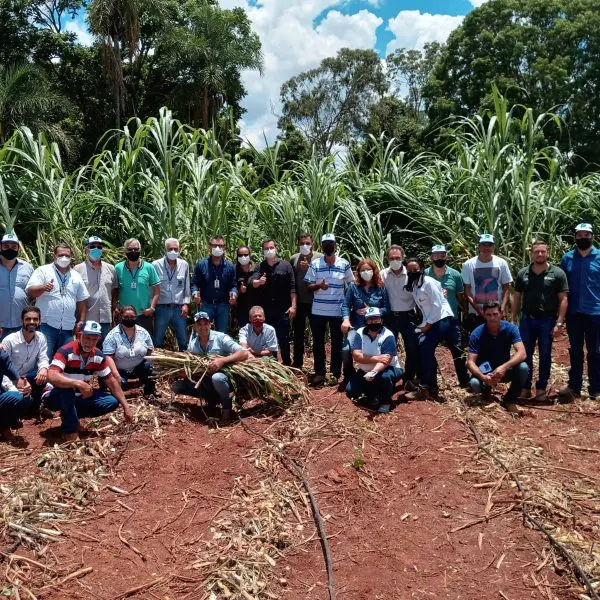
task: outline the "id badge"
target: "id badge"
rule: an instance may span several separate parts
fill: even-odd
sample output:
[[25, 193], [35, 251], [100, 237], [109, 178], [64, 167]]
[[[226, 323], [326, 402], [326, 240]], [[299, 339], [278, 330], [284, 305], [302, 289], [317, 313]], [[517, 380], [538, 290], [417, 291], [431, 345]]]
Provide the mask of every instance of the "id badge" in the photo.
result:
[[214, 282], [214, 287], [215, 289], [219, 289], [220, 287], [220, 283], [219, 279], [215, 279]]
[[492, 372], [493, 370], [489, 362], [488, 363], [487, 361], [478, 366], [482, 374], [488, 374]]
[[135, 357], [135, 352], [133, 348], [131, 348], [129, 352], [129, 356], [131, 357]]
[[136, 289], [137, 287], [137, 283], [134, 281], [132, 281], [131, 284], [131, 289]]
[[167, 286], [167, 291], [171, 291], [172, 289], [172, 285], [170, 282]]

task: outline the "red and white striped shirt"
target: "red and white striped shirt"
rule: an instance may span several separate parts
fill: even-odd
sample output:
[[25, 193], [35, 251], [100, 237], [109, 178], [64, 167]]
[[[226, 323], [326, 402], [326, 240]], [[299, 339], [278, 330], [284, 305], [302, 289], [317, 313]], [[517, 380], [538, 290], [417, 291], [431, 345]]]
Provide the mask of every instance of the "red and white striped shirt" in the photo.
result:
[[71, 379], [89, 382], [95, 374], [102, 378], [108, 376], [111, 372], [105, 356], [100, 349], [96, 348], [92, 350], [84, 361], [82, 355], [79, 341], [75, 340], [63, 346], [56, 352], [50, 365], [49, 369], [61, 372], [67, 377]]

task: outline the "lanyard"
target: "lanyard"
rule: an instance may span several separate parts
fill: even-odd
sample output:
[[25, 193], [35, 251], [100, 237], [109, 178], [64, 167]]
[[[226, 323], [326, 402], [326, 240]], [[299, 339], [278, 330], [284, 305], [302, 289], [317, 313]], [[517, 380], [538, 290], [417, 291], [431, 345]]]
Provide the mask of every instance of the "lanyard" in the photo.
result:
[[67, 288], [70, 277], [70, 270], [67, 272], [65, 276], [62, 276], [62, 274], [56, 268], [54, 269], [59, 280], [59, 287], [61, 296], [64, 296], [66, 292], [66, 288]]
[[125, 332], [121, 326], [119, 326], [122, 339], [126, 339], [130, 349], [134, 348], [136, 335], [136, 331], [134, 328], [134, 333], [133, 338], [129, 338], [129, 337], [126, 332]]
[[125, 265], [126, 268], [129, 272], [131, 276], [132, 282], [136, 282], [137, 284], [137, 276], [142, 266], [142, 262], [141, 260], [138, 266], [137, 265], [134, 271], [132, 271], [129, 267], [127, 263]]
[[165, 257], [164, 261], [165, 269], [169, 283], [170, 283], [177, 272], [177, 266], [178, 268], [177, 261], [172, 271], [171, 270], [168, 265], [167, 259]]

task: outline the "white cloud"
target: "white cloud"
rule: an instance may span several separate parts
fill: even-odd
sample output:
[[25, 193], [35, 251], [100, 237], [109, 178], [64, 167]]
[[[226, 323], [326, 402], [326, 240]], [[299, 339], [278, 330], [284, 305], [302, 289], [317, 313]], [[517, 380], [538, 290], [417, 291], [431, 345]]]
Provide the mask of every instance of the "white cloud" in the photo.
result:
[[464, 17], [440, 14], [422, 13], [418, 10], [403, 10], [395, 17], [389, 20], [388, 29], [395, 35], [395, 39], [390, 42], [387, 47], [387, 55], [398, 48], [417, 49], [422, 49], [425, 44], [434, 41], [445, 42], [450, 32], [461, 24]]
[[85, 46], [91, 46], [93, 42], [93, 36], [89, 32], [85, 26], [81, 24], [74, 20], [69, 20], [64, 27], [67, 32], [74, 33], [77, 37], [77, 41], [81, 44]]
[[471, 4], [475, 7], [479, 7], [480, 6], [484, 3], [488, 1], [486, 0], [470, 0]]

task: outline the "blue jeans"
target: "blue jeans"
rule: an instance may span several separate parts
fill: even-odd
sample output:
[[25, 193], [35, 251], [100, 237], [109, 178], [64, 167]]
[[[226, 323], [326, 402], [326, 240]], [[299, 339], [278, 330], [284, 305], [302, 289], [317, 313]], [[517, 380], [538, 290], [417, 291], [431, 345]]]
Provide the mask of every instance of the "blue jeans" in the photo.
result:
[[126, 371], [122, 369], [117, 369], [121, 377], [121, 382], [123, 389], [128, 387], [130, 379], [138, 379], [144, 386], [144, 395], [154, 394], [156, 385], [154, 379], [151, 378], [153, 374], [152, 364], [148, 360], [144, 360], [131, 371]]
[[40, 324], [40, 330], [45, 336], [47, 343], [49, 361], [52, 361], [55, 353], [57, 352], [59, 348], [73, 340], [72, 330], [63, 330], [52, 327], [44, 323]]
[[351, 399], [358, 399], [364, 395], [371, 401], [377, 399], [381, 405], [390, 405], [395, 384], [402, 378], [403, 370], [399, 367], [390, 366], [380, 373], [370, 382], [364, 379], [366, 372], [360, 369], [355, 372], [352, 376], [346, 388], [346, 394]]
[[390, 312], [386, 313], [384, 320], [386, 327], [393, 332], [397, 341], [398, 335], [402, 336], [405, 352], [405, 366], [403, 378], [405, 382], [411, 380], [417, 375], [419, 359], [418, 340], [415, 329], [418, 324], [416, 313], [412, 311], [404, 312]]
[[342, 318], [317, 315], [313, 315], [312, 319], [313, 347], [314, 367], [315, 375], [322, 376], [326, 375], [326, 359], [325, 342], [327, 325], [329, 325], [331, 344], [330, 371], [334, 377], [340, 377], [342, 368], [342, 358], [343, 336], [341, 330]]
[[[106, 339], [107, 335], [108, 335], [112, 328], [112, 324], [110, 323], [100, 323], [102, 340]], [[101, 347], [101, 342], [97, 345]]]
[[116, 398], [107, 392], [99, 390], [94, 390], [93, 395], [85, 400], [81, 395], [76, 395], [74, 389], [69, 389], [53, 388], [44, 403], [45, 407], [51, 410], [59, 410], [61, 414], [63, 433], [73, 433], [77, 432], [80, 418], [98, 417], [113, 411], [117, 408], [119, 404]]
[[287, 366], [291, 366], [290, 339], [290, 327], [289, 316], [285, 313], [273, 313], [267, 312], [265, 316], [266, 323], [274, 327], [276, 334], [281, 356], [282, 363]]
[[342, 351], [342, 355], [343, 371], [344, 378], [349, 378], [353, 376], [355, 372], [352, 355], [352, 345], [354, 341], [357, 336], [357, 329], [350, 329], [347, 334], [344, 343]]
[[307, 303], [297, 302], [297, 312], [293, 322], [293, 340], [294, 352], [293, 367], [298, 368], [302, 368], [304, 359], [305, 343], [305, 336], [308, 320], [308, 326], [312, 332], [313, 324], [312, 309], [312, 305]]
[[2, 330], [0, 334], [0, 342], [8, 335], [18, 331], [22, 328], [18, 327], [14, 328], [4, 327], [6, 328], [2, 328]]
[[[529, 374], [529, 368], [526, 362], [523, 362], [518, 365], [508, 370], [506, 375], [502, 381], [505, 382], [512, 382], [507, 393], [504, 398], [509, 401], [515, 401], [518, 397], [520, 392], [525, 386], [525, 382]], [[472, 392], [479, 395], [482, 391], [488, 391], [492, 388], [474, 376], [470, 380], [469, 385]]]
[[184, 351], [187, 349], [186, 318], [181, 315], [181, 305], [174, 305], [158, 304], [156, 308], [154, 328], [154, 343], [156, 347], [162, 347], [167, 330], [170, 325], [176, 337], [179, 351]]
[[19, 419], [27, 414], [31, 409], [33, 405], [33, 399], [30, 397], [24, 397], [22, 393], [11, 391], [0, 393], [0, 429], [5, 428], [15, 428]]
[[207, 374], [202, 381], [199, 389], [195, 389], [195, 384], [187, 379], [174, 382], [173, 389], [174, 393], [186, 395], [194, 397], [200, 397], [204, 398], [210, 407], [220, 404], [224, 410], [231, 410], [232, 406], [232, 401], [230, 397], [230, 382], [227, 376], [223, 372], [218, 372], [211, 375]]
[[228, 302], [213, 304], [206, 302], [202, 302], [198, 310], [206, 312], [214, 323], [214, 329], [219, 332], [228, 333], [230, 312], [230, 306]]
[[589, 388], [589, 395], [595, 395], [600, 394], [600, 315], [591, 315], [580, 313], [569, 314], [567, 320], [567, 329], [570, 345], [569, 351], [571, 367], [569, 371], [569, 388], [577, 394], [581, 393], [584, 363], [584, 343], [587, 350], [587, 357]]
[[553, 335], [553, 331], [556, 320], [555, 316], [539, 318], [524, 315], [521, 320], [519, 327], [521, 335], [527, 354], [526, 362], [529, 367], [529, 374], [524, 387], [530, 389], [532, 384], [533, 368], [533, 357], [536, 345], [538, 345], [539, 353], [539, 372], [537, 381], [535, 386], [537, 390], [546, 390], [551, 372], [551, 366]]

